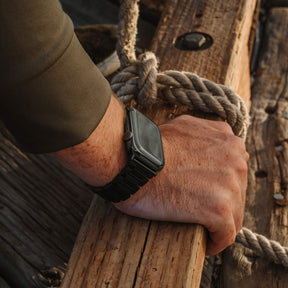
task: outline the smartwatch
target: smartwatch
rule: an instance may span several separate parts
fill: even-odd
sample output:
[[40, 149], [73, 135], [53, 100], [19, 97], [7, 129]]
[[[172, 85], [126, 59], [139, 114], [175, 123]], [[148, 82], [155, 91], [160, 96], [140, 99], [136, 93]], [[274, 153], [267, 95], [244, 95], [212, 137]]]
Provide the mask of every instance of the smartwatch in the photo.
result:
[[106, 200], [116, 203], [126, 200], [133, 194], [138, 191], [140, 187], [147, 183], [149, 179], [157, 175], [158, 172], [163, 168], [165, 163], [161, 135], [158, 126], [152, 121], [140, 112], [134, 108], [126, 109], [126, 115], [123, 140], [124, 140], [128, 156], [128, 161], [126, 165], [118, 175], [109, 183], [102, 187], [92, 187], [92, 191], [96, 193]]

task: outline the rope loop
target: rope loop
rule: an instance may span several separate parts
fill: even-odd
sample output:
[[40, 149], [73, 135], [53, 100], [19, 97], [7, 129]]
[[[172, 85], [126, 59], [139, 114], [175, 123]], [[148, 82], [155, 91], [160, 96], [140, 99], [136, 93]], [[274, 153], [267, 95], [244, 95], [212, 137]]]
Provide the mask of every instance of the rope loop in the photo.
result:
[[132, 62], [112, 79], [111, 85], [112, 89], [116, 94], [121, 101], [125, 103], [129, 102], [133, 97], [141, 106], [147, 106], [151, 104], [156, 101], [157, 97], [157, 60], [155, 54], [151, 52], [147, 52], [140, 55], [137, 60]]

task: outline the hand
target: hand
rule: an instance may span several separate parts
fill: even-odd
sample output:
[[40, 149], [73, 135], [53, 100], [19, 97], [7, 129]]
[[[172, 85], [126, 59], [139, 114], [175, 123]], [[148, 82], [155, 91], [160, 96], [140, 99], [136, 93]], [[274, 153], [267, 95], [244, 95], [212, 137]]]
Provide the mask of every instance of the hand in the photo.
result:
[[229, 125], [223, 122], [205, 120], [186, 115], [177, 118], [159, 127], [161, 131], [166, 165], [163, 170], [136, 193], [125, 201], [115, 204], [118, 209], [125, 213], [138, 217], [157, 220], [203, 224], [209, 230], [209, 236], [206, 255], [213, 255], [218, 253], [234, 242], [236, 235], [242, 227], [247, 181], [247, 165], [248, 157], [243, 140], [234, 135]]
[[[208, 121], [190, 116], [180, 116], [172, 121], [160, 126], [162, 137], [166, 164], [163, 170], [127, 200], [114, 205], [124, 213], [135, 216], [150, 219], [203, 224], [208, 229], [209, 235], [207, 250], [208, 255], [216, 254], [233, 243], [237, 232], [241, 229], [245, 199], [248, 154], [246, 153], [243, 141], [239, 138], [234, 136], [229, 125], [223, 122]], [[127, 161], [124, 143], [122, 142], [124, 131], [124, 107], [112, 96], [110, 104], [101, 122], [88, 139], [77, 145], [51, 154], [62, 163], [62, 164], [92, 186], [102, 186], [112, 181], [125, 165]]]

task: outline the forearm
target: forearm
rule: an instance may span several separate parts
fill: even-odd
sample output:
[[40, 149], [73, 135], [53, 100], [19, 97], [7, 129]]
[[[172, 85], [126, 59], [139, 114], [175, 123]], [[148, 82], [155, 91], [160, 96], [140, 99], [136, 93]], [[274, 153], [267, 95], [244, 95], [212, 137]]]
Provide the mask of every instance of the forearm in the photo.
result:
[[95, 186], [102, 186], [110, 182], [122, 169], [126, 165], [127, 157], [123, 139], [125, 114], [124, 106], [113, 96], [106, 112], [99, 125], [90, 136], [89, 138], [82, 143], [72, 147], [52, 153], [52, 156], [56, 158], [61, 164], [73, 172], [89, 184]]

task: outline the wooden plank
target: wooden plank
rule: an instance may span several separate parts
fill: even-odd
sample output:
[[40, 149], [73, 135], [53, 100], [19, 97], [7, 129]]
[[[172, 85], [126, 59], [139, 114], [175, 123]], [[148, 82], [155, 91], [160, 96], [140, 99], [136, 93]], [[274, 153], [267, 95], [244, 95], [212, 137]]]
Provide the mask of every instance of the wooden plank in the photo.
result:
[[[252, 18], [254, 12], [256, 1], [213, 1], [209, 0], [201, 1], [193, 1], [189, 0], [179, 1], [169, 1], [165, 14], [156, 32], [156, 36], [151, 48], [158, 55], [162, 56], [160, 69], [163, 70], [170, 69], [190, 71], [192, 70], [200, 76], [207, 78], [215, 82], [225, 84], [241, 95], [244, 100], [248, 104], [250, 100], [250, 83], [248, 49], [248, 42]], [[213, 44], [209, 49], [195, 52], [187, 51], [181, 51], [181, 53], [172, 45], [179, 36], [192, 31], [206, 33], [210, 35], [213, 39]], [[163, 63], [162, 58], [167, 60]]]
[[[251, 125], [247, 140], [247, 148], [250, 155], [249, 166], [249, 180], [245, 218], [245, 226], [256, 232], [278, 241], [284, 246], [288, 247], [288, 143], [288, 53], [288, 8], [274, 8], [268, 16], [263, 38], [263, 45], [260, 55], [259, 63], [252, 92]], [[261, 288], [283, 288], [288, 286], [288, 270], [278, 265], [269, 263], [264, 259], [257, 258], [251, 251], [242, 249], [238, 246], [233, 255], [227, 254], [224, 258], [224, 266], [223, 279], [225, 287], [246, 288], [257, 288], [261, 282]]]
[[[253, 57], [254, 47], [256, 42], [257, 32], [259, 21], [261, 4], [262, 0], [256, 0], [256, 7], [254, 11], [254, 14], [251, 28], [249, 38], [248, 46], [248, 50], [250, 62], [251, 62], [251, 58]], [[251, 69], [251, 64], [250, 67]], [[252, 68], [253, 70], [253, 67]]]
[[[143, 287], [199, 287], [201, 272], [205, 249], [203, 227], [194, 225], [151, 222], [123, 215], [117, 211], [109, 204], [95, 196], [78, 236], [69, 264], [68, 272], [63, 282], [62, 287]], [[192, 71], [217, 82], [224, 83], [244, 95], [243, 97], [249, 104], [250, 92], [248, 49], [248, 39], [256, 0], [228, 1], [214, 1], [168, 0], [153, 42], [152, 48], [160, 59], [160, 69], [174, 69]], [[210, 34], [214, 38], [214, 43], [209, 49], [196, 52], [178, 50], [174, 46], [175, 38], [191, 31], [198, 31]], [[240, 81], [244, 81], [244, 85], [239, 85]]]
[[89, 206], [91, 195], [83, 182], [61, 167], [54, 159], [46, 155], [38, 156], [29, 155], [22, 152], [0, 133], [0, 254], [0, 272], [9, 286], [25, 288], [41, 287], [47, 283], [59, 280], [57, 273], [48, 273], [51, 268], [60, 267], [64, 268], [69, 258], [81, 221]]
[[[237, 4], [233, 3], [209, 1], [185, 1], [168, 1], [151, 46], [152, 50], [160, 59], [160, 70], [164, 71], [169, 69], [182, 70], [194, 72], [217, 83], [224, 83], [242, 96], [248, 107], [250, 103], [250, 83], [248, 43], [256, 1], [243, 1]], [[198, 287], [200, 282], [200, 271], [203, 259], [203, 255], [198, 247], [202, 245], [205, 240], [203, 232], [198, 225], [193, 229], [186, 227], [178, 234], [184, 238], [195, 229], [200, 230], [190, 235], [193, 245], [186, 244], [191, 251], [199, 249], [196, 253], [182, 252], [183, 248], [172, 236], [168, 237], [167, 235], [172, 235], [176, 225], [172, 225], [165, 232], [166, 241], [162, 242], [164, 252], [168, 242], [173, 248], [172, 257], [166, 256], [170, 261], [160, 263], [161, 254], [155, 252], [159, 247], [159, 238], [150, 237], [152, 244], [148, 242], [143, 257], [143, 264], [140, 268], [138, 280], [135, 287], [150, 287], [151, 283], [163, 283], [164, 287]], [[214, 44], [208, 49], [195, 52], [177, 50], [174, 46], [176, 39], [180, 36], [193, 31], [206, 33], [213, 37]], [[164, 234], [159, 223], [153, 222], [150, 231], [150, 235], [157, 234]], [[191, 266], [182, 262], [189, 259], [178, 257], [178, 263], [170, 260], [177, 255], [190, 255]], [[222, 18], [216, 17], [224, 11], [229, 14], [224, 23]], [[156, 265], [157, 273], [150, 266]], [[228, 30], [231, 34], [222, 32]], [[228, 53], [231, 58], [226, 59]], [[239, 86], [240, 82], [245, 85]], [[169, 113], [167, 107], [165, 112]], [[151, 117], [158, 117], [159, 114]], [[234, 10], [234, 14], [230, 13]]]

